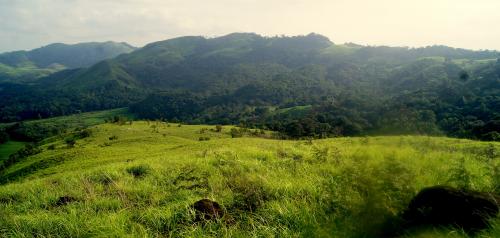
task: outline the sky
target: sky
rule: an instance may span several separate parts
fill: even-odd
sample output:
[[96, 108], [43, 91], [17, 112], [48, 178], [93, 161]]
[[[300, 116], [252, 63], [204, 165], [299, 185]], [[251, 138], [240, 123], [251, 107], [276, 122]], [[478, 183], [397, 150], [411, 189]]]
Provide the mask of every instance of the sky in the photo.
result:
[[253, 0], [0, 0], [0, 52], [32, 49], [55, 42], [72, 43], [95, 41], [110, 41], [125, 42], [139, 47], [152, 42], [188, 35], [197, 35], [214, 37], [236, 32], [254, 32], [265, 36], [286, 35], [304, 35], [313, 32], [327, 36], [335, 43], [352, 42], [365, 45], [380, 45], [417, 47], [431, 45], [446, 45], [459, 48], [500, 50], [500, 29], [497, 25], [500, 21], [500, 0]]

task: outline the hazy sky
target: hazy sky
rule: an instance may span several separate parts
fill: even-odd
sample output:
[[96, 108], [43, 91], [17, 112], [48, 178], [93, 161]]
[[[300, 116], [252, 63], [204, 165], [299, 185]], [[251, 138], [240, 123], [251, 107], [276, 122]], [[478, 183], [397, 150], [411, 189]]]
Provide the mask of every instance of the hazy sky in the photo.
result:
[[142, 46], [147, 43], [185, 35], [219, 36], [233, 32], [254, 32], [264, 35], [296, 35], [314, 32], [328, 36], [335, 43], [351, 42], [372, 45], [411, 46], [422, 46], [440, 44], [456, 47], [476, 49], [500, 49], [500, 0], [134, 0], [0, 0], [0, 52], [22, 49], [30, 49], [55, 42], [73, 43], [91, 41], [124, 41], [136, 46]]

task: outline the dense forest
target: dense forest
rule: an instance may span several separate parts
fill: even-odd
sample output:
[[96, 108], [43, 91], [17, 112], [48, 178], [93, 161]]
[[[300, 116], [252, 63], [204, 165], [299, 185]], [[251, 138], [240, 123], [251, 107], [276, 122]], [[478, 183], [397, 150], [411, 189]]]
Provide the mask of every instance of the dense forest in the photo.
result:
[[153, 43], [127, 54], [103, 61], [89, 67], [62, 70], [27, 84], [20, 80], [0, 83], [0, 122], [11, 122], [127, 106], [140, 118], [174, 121], [187, 123], [234, 124], [279, 131], [286, 138], [321, 137], [387, 134], [427, 134], [486, 140], [500, 140], [500, 57], [497, 51], [473, 51], [442, 46], [419, 48], [361, 46], [353, 43], [338, 45], [323, 36], [315, 34], [292, 37], [263, 37], [256, 34], [237, 33], [217, 38], [184, 37]]

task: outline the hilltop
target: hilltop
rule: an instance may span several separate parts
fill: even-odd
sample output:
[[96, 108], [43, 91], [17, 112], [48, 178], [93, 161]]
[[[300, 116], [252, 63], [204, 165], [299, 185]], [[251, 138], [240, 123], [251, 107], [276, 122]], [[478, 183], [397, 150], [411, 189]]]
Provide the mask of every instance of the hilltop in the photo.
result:
[[[498, 191], [498, 154], [500, 144], [435, 137], [413, 136], [343, 138], [317, 140], [289, 141], [270, 139], [271, 133], [225, 126], [218, 129], [208, 125], [182, 125], [174, 123], [147, 121], [102, 124], [78, 131], [71, 131], [45, 140], [36, 147], [31, 147], [31, 154], [16, 157], [16, 161], [0, 169], [0, 232], [8, 236], [134, 236], [149, 237], [162, 236], [247, 237], [251, 236], [334, 237], [369, 237], [380, 236], [398, 228], [397, 219], [416, 192], [425, 187], [440, 184], [491, 192]], [[203, 197], [219, 202], [228, 215], [225, 219], [206, 223], [197, 222], [191, 205]], [[446, 228], [411, 231], [406, 237], [443, 236], [453, 233], [458, 237], [466, 235]], [[480, 234], [493, 237], [500, 235], [498, 220], [494, 220], [492, 228]]]

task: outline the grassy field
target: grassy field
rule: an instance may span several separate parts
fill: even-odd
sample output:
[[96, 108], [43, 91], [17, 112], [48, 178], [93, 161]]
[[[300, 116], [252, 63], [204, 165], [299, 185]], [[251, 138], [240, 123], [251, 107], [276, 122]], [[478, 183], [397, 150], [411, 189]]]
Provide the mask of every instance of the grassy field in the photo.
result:
[[2, 161], [6, 159], [12, 154], [23, 147], [25, 143], [24, 142], [12, 141], [8, 141], [7, 143], [1, 144], [0, 145], [0, 161]]
[[[24, 159], [0, 172], [1, 177], [13, 180], [0, 186], [0, 235], [7, 237], [155, 237], [160, 236], [187, 237], [383, 237], [386, 231], [394, 228], [399, 213], [403, 211], [413, 196], [424, 187], [443, 184], [491, 192], [497, 191], [500, 178], [497, 162], [500, 149], [500, 144], [437, 137], [413, 136], [342, 138], [306, 141], [287, 141], [253, 137], [230, 138], [230, 127], [224, 127], [222, 132], [216, 132], [213, 126], [192, 126], [153, 122], [133, 122], [132, 125], [103, 124], [91, 128], [91, 136], [77, 141], [73, 148], [69, 146], [62, 139], [43, 145], [43, 152]], [[208, 223], [196, 222], [191, 205], [201, 198], [208, 198], [220, 203], [227, 213], [224, 219]], [[407, 237], [463, 237], [462, 232], [444, 228], [413, 231]], [[494, 220], [492, 228], [481, 233], [479, 237], [500, 237], [500, 220]]]
[[[133, 119], [134, 115], [130, 113], [127, 108], [118, 108], [109, 110], [90, 112], [83, 113], [37, 120], [24, 121], [18, 125], [18, 128], [14, 131], [23, 138], [18, 138], [18, 140], [25, 140], [30, 141], [35, 140], [37, 141], [45, 138], [49, 136], [56, 135], [67, 132], [68, 130], [72, 130], [76, 128], [83, 128], [100, 124], [115, 117], [120, 117]], [[0, 130], [14, 126], [17, 123], [0, 123]]]

